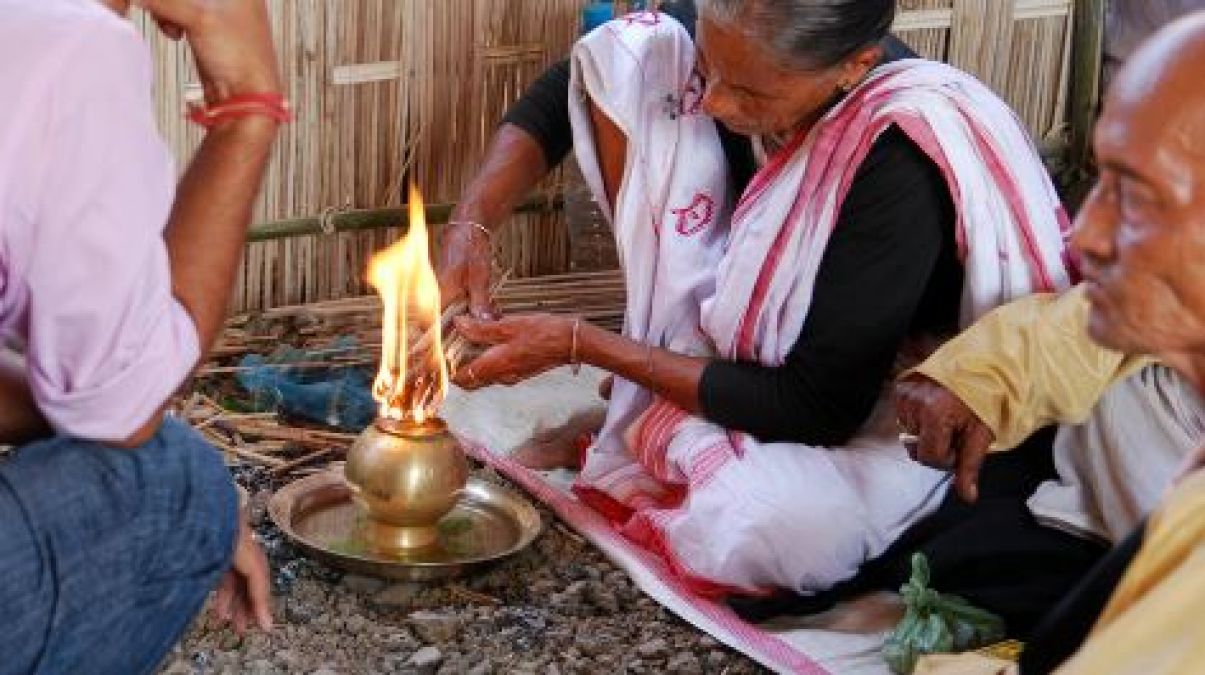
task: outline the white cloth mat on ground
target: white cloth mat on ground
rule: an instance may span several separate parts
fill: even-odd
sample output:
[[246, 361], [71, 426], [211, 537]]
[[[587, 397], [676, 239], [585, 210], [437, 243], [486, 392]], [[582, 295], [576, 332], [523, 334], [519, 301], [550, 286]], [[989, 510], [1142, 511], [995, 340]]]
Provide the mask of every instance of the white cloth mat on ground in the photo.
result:
[[600, 403], [596, 389], [605, 374], [586, 367], [576, 378], [566, 369], [557, 369], [514, 387], [493, 387], [471, 394], [453, 389], [444, 405], [443, 416], [459, 436], [472, 442], [469, 453], [500, 471], [545, 504], [625, 571], [646, 594], [695, 627], [768, 668], [780, 672], [846, 675], [882, 675], [890, 672], [878, 652], [892, 620], [883, 620], [884, 597], [873, 597], [815, 617], [778, 619], [757, 626], [743, 621], [724, 605], [691, 594], [666, 568], [657, 557], [619, 536], [601, 515], [579, 503], [569, 489], [574, 475], [568, 471], [533, 472], [511, 460], [509, 454], [532, 437], [538, 428], [562, 425], [575, 413]]

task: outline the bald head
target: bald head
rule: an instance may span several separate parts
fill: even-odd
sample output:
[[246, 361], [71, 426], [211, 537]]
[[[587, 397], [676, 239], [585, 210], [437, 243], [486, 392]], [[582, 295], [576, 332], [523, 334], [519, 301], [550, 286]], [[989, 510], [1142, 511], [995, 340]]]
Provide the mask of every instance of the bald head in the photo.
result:
[[1174, 146], [1170, 150], [1182, 150], [1205, 158], [1205, 11], [1196, 12], [1170, 24], [1153, 36], [1137, 50], [1121, 72], [1108, 94], [1101, 131], [1121, 131], [1103, 125], [1123, 126], [1130, 135], [1139, 134], [1146, 140]]
[[1205, 85], [1205, 12], [1197, 12], [1168, 25], [1139, 48], [1114, 81], [1095, 133], [1094, 144], [1100, 179], [1081, 212], [1073, 244], [1081, 256], [1093, 309], [1089, 328], [1096, 339], [1107, 346], [1131, 352], [1153, 353], [1172, 363], [1182, 363], [1193, 353], [1205, 360]]

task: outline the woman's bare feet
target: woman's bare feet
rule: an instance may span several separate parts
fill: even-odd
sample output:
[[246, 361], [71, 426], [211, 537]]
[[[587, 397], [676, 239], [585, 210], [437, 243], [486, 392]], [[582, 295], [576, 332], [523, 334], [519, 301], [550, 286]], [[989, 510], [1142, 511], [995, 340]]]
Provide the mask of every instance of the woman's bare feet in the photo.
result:
[[550, 470], [560, 468], [578, 469], [580, 465], [583, 442], [601, 429], [605, 416], [605, 406], [598, 406], [574, 415], [564, 424], [556, 428], [538, 430], [530, 441], [514, 451], [513, 456], [520, 464], [535, 470]]

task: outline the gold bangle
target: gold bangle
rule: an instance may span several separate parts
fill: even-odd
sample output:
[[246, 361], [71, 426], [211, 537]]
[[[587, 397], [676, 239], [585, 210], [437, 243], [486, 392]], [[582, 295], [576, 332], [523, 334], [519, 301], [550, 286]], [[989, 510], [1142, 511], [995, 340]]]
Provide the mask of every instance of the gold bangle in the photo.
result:
[[581, 321], [580, 317], [575, 319], [572, 327], [571, 336], [570, 364], [572, 374], [576, 376], [580, 373], [581, 364], [578, 357], [579, 334]]

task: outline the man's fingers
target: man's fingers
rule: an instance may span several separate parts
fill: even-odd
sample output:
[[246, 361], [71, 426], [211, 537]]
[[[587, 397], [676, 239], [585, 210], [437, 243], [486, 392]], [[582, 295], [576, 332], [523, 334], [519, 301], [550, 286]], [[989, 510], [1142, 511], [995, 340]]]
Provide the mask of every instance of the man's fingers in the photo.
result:
[[171, 40], [176, 41], [180, 40], [183, 36], [184, 32], [182, 28], [178, 25], [169, 21], [161, 19], [156, 19], [156, 22], [163, 34]]
[[949, 426], [941, 421], [932, 419], [927, 421], [921, 422], [919, 430], [919, 439], [914, 459], [919, 462], [933, 468], [947, 470], [953, 468], [953, 454], [951, 446], [952, 435]]
[[186, 31], [199, 19], [201, 8], [199, 4], [190, 0], [133, 0], [134, 5], [142, 7], [152, 15], [161, 25], [165, 22], [175, 25], [179, 30]]
[[978, 498], [978, 479], [981, 467], [988, 453], [993, 437], [991, 430], [976, 419], [964, 433], [961, 452], [958, 452], [955, 480], [956, 489], [961, 498], [968, 503], [975, 503]]
[[236, 634], [241, 636], [246, 633], [247, 623], [247, 610], [243, 603], [239, 602], [234, 607], [232, 624]]
[[247, 568], [244, 572], [244, 581], [248, 608], [258, 626], [265, 631], [271, 631], [273, 623], [271, 609], [272, 604], [270, 582], [270, 572], [266, 558], [259, 546], [255, 544], [254, 551], [250, 553]]
[[213, 603], [212, 612], [222, 622], [229, 622], [232, 617], [232, 603], [234, 602], [235, 590], [235, 580], [231, 574], [227, 573], [220, 582]]

